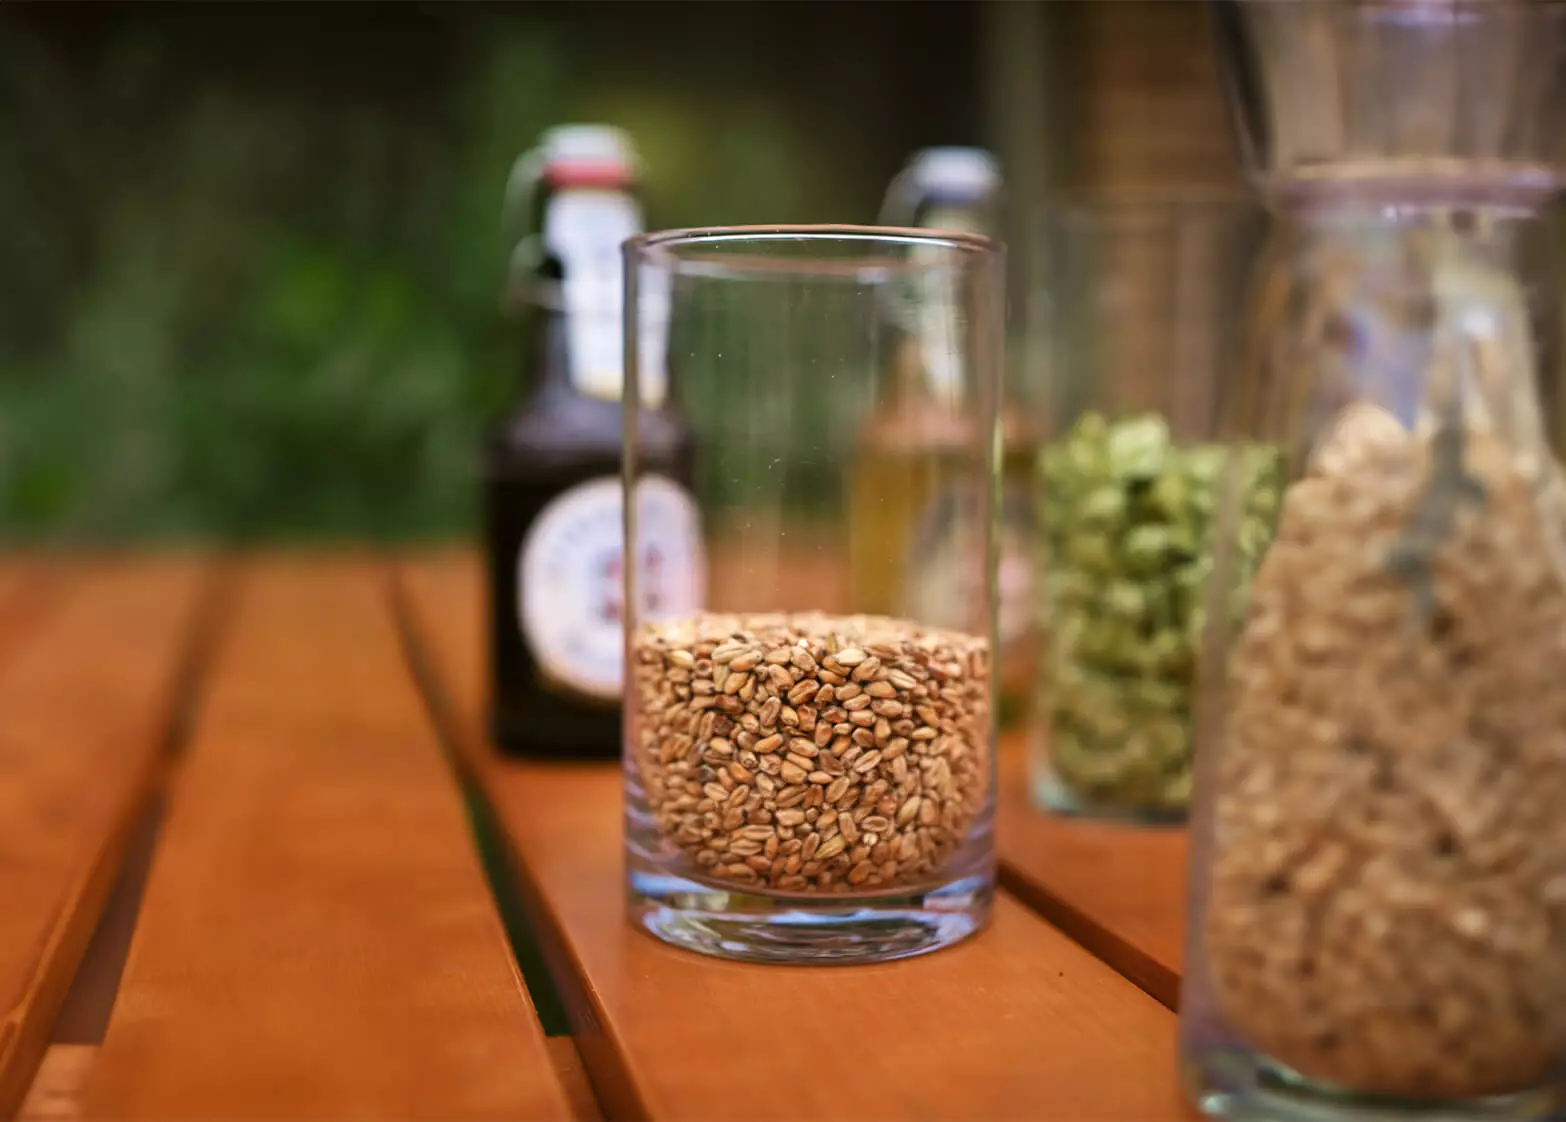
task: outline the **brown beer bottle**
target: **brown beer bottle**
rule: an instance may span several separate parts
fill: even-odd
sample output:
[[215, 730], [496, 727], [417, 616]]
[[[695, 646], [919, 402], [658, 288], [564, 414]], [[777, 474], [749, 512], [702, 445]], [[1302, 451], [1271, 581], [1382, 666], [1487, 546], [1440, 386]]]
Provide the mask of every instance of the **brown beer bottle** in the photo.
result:
[[[512, 288], [532, 324], [526, 387], [518, 408], [489, 438], [484, 471], [485, 542], [489, 616], [489, 722], [492, 739], [505, 753], [562, 758], [614, 756], [619, 752], [624, 649], [621, 472], [623, 354], [621, 242], [642, 229], [633, 155], [624, 134], [607, 126], [579, 125], [554, 128], [516, 166], [511, 193], [528, 195], [535, 237], [522, 242], [513, 258]], [[645, 538], [638, 591], [658, 612], [694, 610], [699, 592], [699, 537], [691, 498], [692, 444], [688, 430], [654, 385], [638, 414], [640, 458], [660, 475], [658, 491], [641, 497]]]

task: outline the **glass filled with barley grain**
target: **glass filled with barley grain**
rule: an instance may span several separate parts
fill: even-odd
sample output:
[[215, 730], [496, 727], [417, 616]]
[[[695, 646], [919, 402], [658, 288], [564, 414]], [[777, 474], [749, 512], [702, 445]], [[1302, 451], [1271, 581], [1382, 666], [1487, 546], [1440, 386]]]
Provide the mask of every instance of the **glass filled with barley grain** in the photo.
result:
[[[627, 673], [624, 734], [626, 863], [633, 921], [664, 940], [702, 953], [765, 962], [875, 961], [926, 952], [968, 937], [988, 920], [994, 875], [994, 669], [1004, 248], [983, 236], [928, 230], [836, 226], [703, 229], [642, 235], [626, 242], [627, 401], [643, 378], [676, 382], [699, 452], [693, 475], [694, 512], [675, 501], [647, 452], [656, 435], [628, 409], [625, 431]], [[857, 603], [854, 561], [880, 555], [897, 602]], [[694, 518], [701, 548], [687, 557], [654, 558], [664, 518]], [[659, 584], [694, 578], [701, 610], [667, 604]], [[892, 527], [917, 525], [906, 557], [882, 549]]]

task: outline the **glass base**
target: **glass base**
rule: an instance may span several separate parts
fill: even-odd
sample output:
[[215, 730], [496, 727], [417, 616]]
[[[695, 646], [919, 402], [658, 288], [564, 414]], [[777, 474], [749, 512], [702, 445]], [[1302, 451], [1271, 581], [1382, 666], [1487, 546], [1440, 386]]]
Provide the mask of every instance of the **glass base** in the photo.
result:
[[674, 875], [632, 870], [629, 876], [629, 910], [633, 922], [663, 941], [696, 952], [739, 961], [799, 964], [858, 964], [891, 960], [927, 953], [957, 943], [981, 929], [989, 919], [993, 890], [993, 878], [975, 875], [932, 889], [896, 894], [827, 899], [815, 896], [779, 896], [723, 890]]
[[1531, 1092], [1458, 1101], [1410, 1099], [1361, 1093], [1312, 1079], [1243, 1048], [1223, 1048], [1209, 1053], [1201, 1067], [1186, 1065], [1187, 1091], [1200, 1110], [1209, 1116], [1241, 1122], [1395, 1122], [1417, 1119], [1421, 1122], [1514, 1122], [1566, 1118], [1566, 1086], [1559, 1085]]
[[1189, 816], [1186, 808], [1158, 808], [1128, 804], [1098, 802], [1085, 797], [1064, 783], [1053, 771], [1042, 769], [1031, 784], [1034, 802], [1040, 809], [1067, 816], [1100, 819], [1143, 825], [1159, 825], [1176, 826], [1184, 824]]

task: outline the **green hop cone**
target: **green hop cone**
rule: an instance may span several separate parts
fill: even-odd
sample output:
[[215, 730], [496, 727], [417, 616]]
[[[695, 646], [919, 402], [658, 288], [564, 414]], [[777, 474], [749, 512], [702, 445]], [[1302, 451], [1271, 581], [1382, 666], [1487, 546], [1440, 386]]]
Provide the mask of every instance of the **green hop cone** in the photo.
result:
[[1089, 412], [1063, 438], [1045, 447], [1038, 460], [1044, 514], [1040, 532], [1046, 579], [1039, 582], [1049, 651], [1044, 661], [1051, 758], [1056, 777], [1088, 805], [1158, 813], [1183, 811], [1190, 793], [1193, 687], [1206, 590], [1212, 567], [1214, 520], [1227, 467], [1240, 488], [1241, 510], [1229, 611], [1242, 612], [1250, 577], [1270, 540], [1279, 499], [1281, 458], [1274, 449], [1256, 446], [1188, 445], [1174, 441], [1163, 418], [1149, 413], [1113, 421]]

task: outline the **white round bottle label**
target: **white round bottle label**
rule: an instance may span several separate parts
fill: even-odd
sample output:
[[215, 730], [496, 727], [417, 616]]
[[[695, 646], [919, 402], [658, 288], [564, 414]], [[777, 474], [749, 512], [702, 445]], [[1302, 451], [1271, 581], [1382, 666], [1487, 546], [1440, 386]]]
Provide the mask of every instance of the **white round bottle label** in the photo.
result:
[[[618, 477], [605, 477], [571, 487], [549, 502], [528, 529], [518, 559], [518, 617], [523, 636], [545, 676], [582, 694], [608, 702], [619, 698], [623, 679], [624, 615], [622, 484]], [[638, 577], [639, 621], [689, 614], [699, 608], [706, 579], [696, 506], [684, 488], [662, 476], [643, 477], [637, 495]]]

